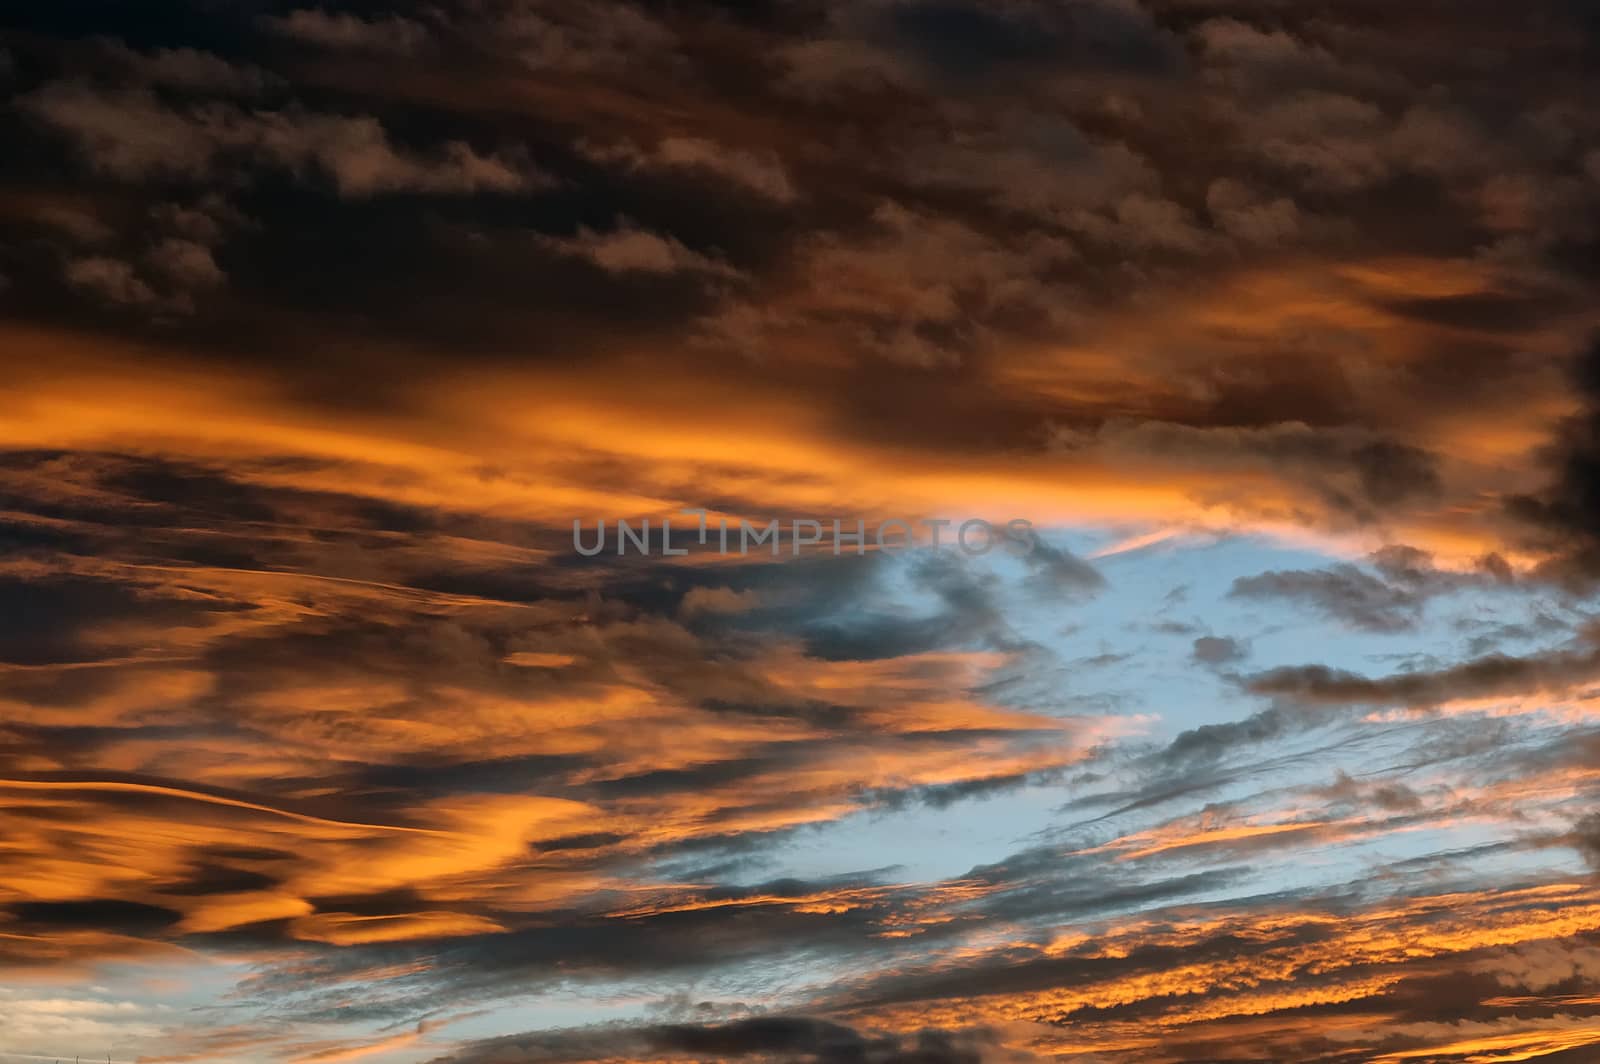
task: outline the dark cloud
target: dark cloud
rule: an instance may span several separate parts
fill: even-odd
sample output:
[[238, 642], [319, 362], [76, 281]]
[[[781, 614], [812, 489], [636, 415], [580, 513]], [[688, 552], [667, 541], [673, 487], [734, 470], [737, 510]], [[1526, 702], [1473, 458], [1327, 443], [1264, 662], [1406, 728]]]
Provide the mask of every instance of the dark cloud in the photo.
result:
[[1241, 746], [1260, 744], [1277, 738], [1283, 735], [1289, 723], [1282, 712], [1272, 709], [1253, 714], [1239, 721], [1205, 725], [1185, 731], [1175, 738], [1164, 752], [1164, 758], [1174, 761], [1217, 759]]
[[1600, 815], [1591, 814], [1580, 819], [1573, 827], [1573, 843], [1585, 860], [1600, 871]]
[[204, 619], [208, 613], [229, 610], [226, 604], [197, 604], [180, 595], [151, 595], [129, 586], [63, 575], [55, 580], [0, 580], [0, 593], [8, 604], [6, 619], [0, 626], [5, 632], [3, 659], [10, 664], [28, 666], [90, 662], [136, 654], [144, 648], [136, 632], [122, 637], [99, 634], [108, 628], [114, 633], [116, 620], [161, 626], [179, 626]]
[[[1027, 642], [1010, 626], [997, 599], [998, 578], [968, 564], [952, 549], [922, 553], [908, 571], [914, 586], [934, 596], [940, 607], [933, 613], [916, 614], [897, 609], [866, 609], [858, 619], [842, 624], [831, 616], [819, 622], [810, 634], [810, 651], [826, 658], [870, 660], [952, 647], [977, 645], [1005, 649], [1021, 649]], [[1066, 581], [1082, 586], [1084, 566], [1063, 556], [1059, 562], [1052, 562], [1055, 552], [1041, 544], [1047, 553], [1039, 565], [1051, 588], [1062, 586], [1059, 574], [1065, 566]], [[861, 585], [860, 592], [869, 593], [872, 585]]]
[[[1391, 507], [1437, 495], [1441, 485], [1437, 456], [1392, 438], [1337, 423], [1346, 419], [1344, 384], [1332, 376], [1318, 395], [1304, 390], [1305, 374], [1279, 378], [1279, 368], [1234, 365], [1219, 368], [1206, 390], [1214, 396], [1208, 409], [1192, 411], [1193, 423], [1114, 419], [1089, 429], [1056, 428], [1051, 441], [1066, 453], [1087, 452], [1184, 468], [1277, 469], [1305, 479], [1331, 507], [1365, 521]], [[1273, 419], [1263, 423], [1264, 411]]]
[[1175, 67], [1181, 54], [1172, 38], [1162, 33], [1137, 6], [1106, 0], [1078, 0], [1064, 5], [1020, 4], [988, 7], [951, 0], [923, 0], [887, 5], [886, 21], [890, 45], [902, 48], [943, 76], [957, 81], [999, 76], [1018, 70], [1060, 63], [1070, 69], [1119, 69], [1160, 75]]
[[1384, 507], [1416, 497], [1436, 494], [1441, 484], [1435, 458], [1418, 448], [1392, 441], [1376, 441], [1361, 446], [1353, 452], [1352, 459], [1365, 497], [1377, 506]]
[[1210, 666], [1221, 666], [1235, 663], [1247, 657], [1249, 652], [1246, 645], [1235, 639], [1228, 637], [1203, 636], [1193, 640], [1192, 657], [1196, 662]]
[[955, 1034], [932, 1029], [905, 1035], [867, 1033], [837, 1022], [801, 1016], [772, 1016], [746, 1019], [715, 1026], [668, 1025], [614, 1033], [555, 1035], [543, 1039], [522, 1035], [480, 1045], [446, 1058], [452, 1064], [489, 1064], [512, 1060], [576, 1062], [626, 1054], [667, 1054], [671, 1059], [776, 1060], [824, 1064], [984, 1064], [995, 1041], [982, 1032]]
[[178, 912], [144, 904], [116, 899], [96, 899], [59, 902], [26, 902], [11, 906], [9, 912], [12, 917], [26, 925], [60, 928], [111, 928], [127, 932], [146, 932], [157, 931], [174, 923], [181, 916]]
[[1484, 557], [1473, 572], [1440, 571], [1427, 553], [1401, 545], [1391, 545], [1369, 557], [1370, 570], [1349, 563], [1320, 570], [1274, 571], [1234, 580], [1229, 597], [1254, 600], [1280, 600], [1303, 604], [1354, 628], [1375, 632], [1393, 632], [1414, 628], [1422, 621], [1427, 604], [1437, 597], [1472, 588], [1487, 589], [1502, 588], [1514, 580], [1509, 565], [1496, 554]]
[[1277, 571], [1236, 579], [1230, 593], [1232, 597], [1256, 599], [1286, 599], [1314, 606], [1329, 616], [1366, 630], [1383, 632], [1407, 629], [1418, 624], [1424, 600], [1406, 589], [1393, 586], [1353, 566], [1343, 566], [1329, 570], [1291, 572]]
[[1310, 705], [1404, 705], [1428, 707], [1453, 700], [1563, 694], [1592, 680], [1600, 669], [1600, 654], [1584, 641], [1575, 648], [1522, 657], [1492, 654], [1439, 670], [1398, 673], [1376, 679], [1319, 665], [1278, 668], [1246, 678], [1246, 689], [1252, 693]]
[[261, 24], [273, 32], [324, 48], [366, 50], [405, 56], [425, 46], [429, 36], [427, 28], [419, 22], [394, 14], [363, 18], [353, 13], [325, 11], [317, 8], [294, 9], [282, 16], [263, 16]]
[[374, 117], [311, 113], [302, 110], [246, 111], [221, 103], [200, 110], [171, 108], [146, 89], [101, 90], [78, 81], [51, 82], [24, 96], [18, 103], [33, 118], [71, 141], [93, 170], [123, 179], [174, 178], [201, 181], [218, 178], [233, 157], [282, 169], [295, 176], [314, 173], [331, 182], [339, 195], [357, 198], [388, 193], [466, 194], [481, 190], [514, 193], [542, 186], [548, 179], [526, 160], [480, 153], [464, 141], [452, 141], [420, 155], [395, 146], [381, 122]]
[[1551, 567], [1555, 572], [1587, 579], [1600, 572], [1600, 548], [1595, 541], [1600, 532], [1600, 339], [1593, 340], [1572, 366], [1572, 383], [1584, 409], [1561, 427], [1552, 446], [1553, 477], [1549, 486], [1539, 494], [1513, 496], [1508, 503], [1512, 514], [1541, 528], [1552, 536], [1563, 553]]
[[982, 1064], [980, 1051], [943, 1032], [927, 1031], [908, 1037], [869, 1038], [848, 1027], [802, 1018], [757, 1018], [718, 1028], [665, 1027], [646, 1037], [653, 1043], [666, 1051], [733, 1057], [778, 1053], [803, 1059], [878, 1064]]
[[1036, 539], [1024, 558], [1034, 575], [1034, 586], [1043, 594], [1050, 597], [1092, 594], [1107, 586], [1103, 575], [1091, 565], [1066, 550], [1054, 547]]

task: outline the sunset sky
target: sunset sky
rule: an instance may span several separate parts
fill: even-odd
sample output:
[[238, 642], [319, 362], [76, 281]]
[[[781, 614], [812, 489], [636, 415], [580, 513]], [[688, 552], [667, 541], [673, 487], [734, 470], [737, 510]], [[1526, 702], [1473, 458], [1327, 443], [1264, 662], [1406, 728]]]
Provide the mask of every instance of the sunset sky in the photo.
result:
[[[382, 0], [321, 7], [253, 0], [34, 0], [0, 14], [0, 1063], [106, 1058], [118, 1064], [1487, 1064], [1600, 1062], [1600, 7], [1591, 0]], [[988, 553], [873, 542], [888, 521], [1031, 522]], [[577, 552], [572, 529], [654, 528], [653, 552]], [[715, 550], [716, 522], [778, 521], [781, 550]], [[790, 544], [794, 520], [867, 530], [865, 548]]]

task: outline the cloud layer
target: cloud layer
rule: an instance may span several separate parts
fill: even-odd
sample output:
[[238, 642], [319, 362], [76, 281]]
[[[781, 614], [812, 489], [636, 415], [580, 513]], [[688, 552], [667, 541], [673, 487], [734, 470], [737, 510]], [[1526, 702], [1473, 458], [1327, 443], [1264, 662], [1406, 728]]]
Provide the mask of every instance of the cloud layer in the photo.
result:
[[[9, 16], [0, 44], [7, 154], [0, 164], [0, 960], [0, 1056], [258, 1064], [725, 1061], [889, 1063], [1583, 1061], [1600, 1052], [1596, 566], [1597, 23], [1583, 3], [1305, 6], [1217, 0], [829, 0], [811, 5], [452, 0], [425, 4], [180, 6], [182, 17], [64, 2]], [[1035, 550], [708, 550], [686, 509], [719, 521], [1031, 521]], [[574, 552], [572, 524], [672, 521], [680, 556]]]

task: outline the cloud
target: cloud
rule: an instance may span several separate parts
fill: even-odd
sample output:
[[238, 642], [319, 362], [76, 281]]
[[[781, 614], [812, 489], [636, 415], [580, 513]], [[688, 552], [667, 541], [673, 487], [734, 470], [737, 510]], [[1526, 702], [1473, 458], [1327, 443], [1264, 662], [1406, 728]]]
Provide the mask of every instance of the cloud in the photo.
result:
[[[1578, 5], [1365, 5], [877, 2], [744, 7], [573, 0], [374, 6], [330, 2], [269, 15], [211, 4], [155, 21], [126, 5], [24, 4], [4, 55], [15, 149], [0, 164], [0, 351], [0, 829], [8, 848], [0, 901], [9, 1051], [45, 1055], [104, 1044], [147, 1059], [792, 1060], [894, 1061], [1413, 1060], [1591, 1052], [1596, 895], [1589, 871], [1597, 668], [1590, 618], [1593, 253], [1599, 228], [1588, 26]], [[1041, 539], [1035, 551], [576, 556], [571, 521], [663, 519], [691, 506], [733, 519], [1028, 518]], [[469, 1008], [485, 1014], [448, 1040], [436, 1023]]]
[[395, 14], [367, 20], [350, 14], [319, 9], [296, 9], [283, 16], [264, 16], [261, 23], [276, 33], [324, 48], [361, 50], [402, 55], [414, 54], [430, 39], [426, 27], [415, 21]]
[[1036, 539], [1031, 549], [1023, 557], [1035, 576], [1034, 587], [1047, 596], [1093, 593], [1106, 586], [1106, 580], [1092, 565], [1077, 557], [1069, 551], [1057, 548]]
[[1436, 706], [1455, 700], [1476, 700], [1540, 694], [1556, 696], [1593, 680], [1600, 666], [1600, 655], [1582, 643], [1576, 648], [1520, 657], [1492, 654], [1438, 670], [1423, 670], [1373, 678], [1322, 666], [1299, 666], [1274, 669], [1248, 678], [1247, 689], [1253, 693], [1307, 704]]
[[722, 308], [702, 321], [702, 338], [713, 348], [737, 350], [756, 358], [800, 355], [814, 344], [863, 353], [897, 364], [930, 368], [952, 365], [990, 348], [996, 337], [992, 322], [1012, 318], [1049, 318], [1048, 291], [1034, 280], [1035, 271], [1073, 254], [1065, 242], [1035, 235], [996, 238], [955, 221], [925, 218], [894, 203], [882, 203], [873, 212], [870, 226], [861, 234], [818, 233], [797, 251], [796, 275], [786, 295], [762, 294], [760, 302]]
[[1396, 587], [1353, 566], [1344, 566], [1328, 570], [1293, 572], [1270, 572], [1236, 580], [1230, 593], [1233, 597], [1261, 599], [1288, 599], [1312, 605], [1327, 615], [1361, 629], [1382, 632], [1414, 627], [1419, 621], [1424, 598], [1407, 588]]
[[717, 614], [745, 612], [759, 605], [761, 601], [760, 592], [753, 590], [739, 591], [725, 587], [696, 587], [690, 589], [682, 598], [679, 609], [681, 614], [686, 617], [708, 613]]
[[779, 204], [793, 204], [798, 195], [780, 158], [771, 149], [760, 152], [727, 147], [699, 137], [669, 136], [660, 140], [653, 149], [644, 149], [627, 141], [612, 145], [580, 144], [585, 156], [599, 162], [623, 166], [636, 172], [688, 172], [716, 176]]
[[1176, 46], [1136, 4], [1107, 0], [1080, 0], [1062, 5], [1022, 3], [991, 9], [975, 4], [935, 0], [886, 6], [884, 33], [887, 39], [942, 76], [958, 81], [1002, 76], [1013, 71], [1057, 62], [1080, 68], [1100, 68], [1162, 74], [1177, 65]]
[[688, 1060], [714, 1055], [719, 1060], [851, 1061], [855, 1064], [983, 1064], [987, 1061], [1022, 1062], [1024, 1056], [996, 1052], [996, 1041], [984, 1031], [948, 1033], [936, 1030], [906, 1033], [861, 1031], [844, 1024], [803, 1016], [762, 1016], [720, 1025], [667, 1025], [610, 1034], [573, 1034], [540, 1039], [521, 1035], [483, 1044], [448, 1058], [453, 1064], [489, 1064], [494, 1061], [525, 1060], [578, 1062], [647, 1054], [657, 1059]]
[[220, 284], [224, 277], [209, 248], [196, 241], [169, 237], [153, 247], [149, 254], [149, 260], [156, 269], [184, 287], [206, 288]]
[[467, 194], [478, 191], [513, 193], [541, 187], [545, 178], [529, 163], [495, 154], [482, 155], [461, 140], [446, 142], [430, 156], [410, 153], [394, 146], [381, 122], [370, 116], [352, 117], [303, 111], [244, 111], [222, 102], [185, 110], [170, 109], [146, 89], [102, 90], [80, 82], [52, 82], [24, 97], [21, 104], [28, 113], [70, 139], [94, 169], [125, 179], [180, 178], [205, 181], [241, 161], [279, 167], [298, 177], [315, 171], [328, 178], [341, 196], [356, 198], [389, 193]]
[[212, 52], [186, 47], [157, 49], [148, 53], [135, 51], [118, 41], [108, 41], [102, 46], [113, 62], [125, 66], [135, 80], [191, 91], [254, 96], [279, 83], [274, 77], [255, 65], [234, 63]]
[[1194, 640], [1192, 655], [1196, 662], [1210, 666], [1219, 666], [1235, 663], [1248, 656], [1248, 648], [1233, 638], [1225, 637], [1204, 636]]
[[780, 85], [787, 93], [804, 97], [821, 98], [847, 91], [879, 91], [908, 88], [919, 79], [906, 59], [880, 47], [856, 39], [825, 38], [786, 43], [780, 48], [779, 57], [784, 66], [784, 74]]
[[157, 298], [153, 290], [138, 277], [130, 264], [116, 259], [101, 257], [89, 257], [76, 260], [68, 264], [65, 273], [67, 280], [75, 286], [86, 289], [111, 302], [120, 304], [143, 305], [155, 302]]
[[1317, 428], [1304, 423], [1286, 421], [1262, 425], [1201, 425], [1116, 419], [1104, 422], [1090, 430], [1059, 428], [1052, 434], [1053, 445], [1066, 452], [1100, 452], [1116, 460], [1152, 462], [1177, 467], [1292, 470], [1332, 505], [1359, 515], [1436, 494], [1440, 485], [1436, 456], [1409, 444], [1354, 428]]
[[710, 255], [691, 250], [670, 236], [663, 236], [640, 229], [623, 219], [613, 230], [595, 231], [581, 226], [575, 236], [567, 238], [543, 236], [539, 238], [543, 245], [562, 254], [585, 260], [608, 274], [669, 275], [683, 273], [735, 279], [740, 275], [736, 269]]
[[205, 171], [218, 147], [202, 125], [162, 106], [151, 92], [130, 89], [107, 95], [83, 83], [61, 82], [39, 89], [19, 101], [23, 109], [39, 120], [69, 135], [95, 168], [122, 177], [141, 177], [163, 172], [177, 173]]
[[1374, 632], [1393, 632], [1417, 627], [1422, 621], [1429, 601], [1469, 589], [1502, 590], [1513, 584], [1515, 576], [1508, 563], [1496, 553], [1481, 557], [1472, 569], [1450, 571], [1437, 569], [1429, 553], [1402, 545], [1388, 545], [1368, 557], [1369, 569], [1347, 563], [1320, 570], [1274, 571], [1235, 579], [1229, 594], [1231, 598], [1300, 603], [1356, 629]]
[[1559, 575], [1572, 575], [1586, 580], [1600, 569], [1600, 548], [1593, 542], [1600, 525], [1600, 500], [1595, 493], [1595, 474], [1600, 462], [1600, 340], [1592, 340], [1574, 365], [1571, 373], [1583, 409], [1560, 426], [1552, 446], [1550, 485], [1540, 493], [1512, 495], [1507, 504], [1512, 514], [1547, 531], [1561, 552], [1550, 567]]
[[663, 67], [670, 69], [677, 57], [678, 39], [671, 29], [634, 5], [592, 0], [577, 0], [552, 7], [513, 4], [482, 30], [493, 38], [488, 47], [507, 52], [531, 71], [608, 77], [648, 69], [660, 75]]
[[1291, 242], [1300, 232], [1300, 212], [1293, 201], [1283, 196], [1266, 202], [1248, 187], [1230, 178], [1219, 178], [1207, 188], [1206, 203], [1212, 216], [1224, 231], [1246, 244], [1270, 246]]

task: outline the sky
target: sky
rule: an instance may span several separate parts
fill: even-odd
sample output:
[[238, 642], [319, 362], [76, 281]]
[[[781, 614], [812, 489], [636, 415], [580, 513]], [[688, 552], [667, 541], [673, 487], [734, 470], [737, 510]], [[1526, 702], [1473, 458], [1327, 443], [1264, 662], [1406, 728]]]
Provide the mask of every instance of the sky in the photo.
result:
[[[67, 1060], [152, 1064], [1490, 1064], [1600, 1061], [1600, 18], [1590, 0], [684, 0], [50, 1], [0, 15], [0, 1063]], [[779, 548], [719, 549], [717, 528], [775, 522]], [[618, 550], [619, 521], [651, 538]]]

